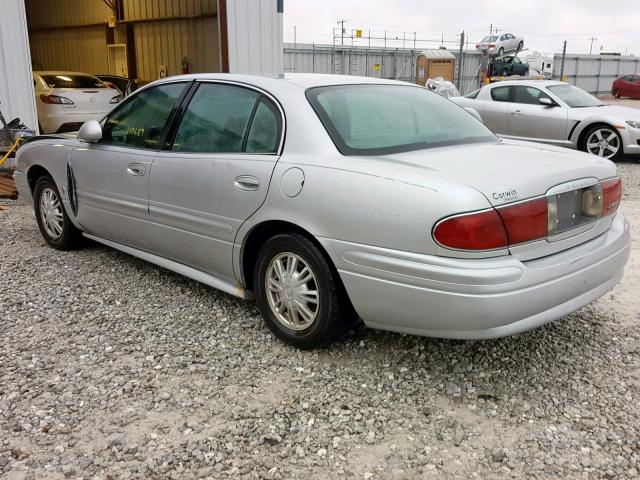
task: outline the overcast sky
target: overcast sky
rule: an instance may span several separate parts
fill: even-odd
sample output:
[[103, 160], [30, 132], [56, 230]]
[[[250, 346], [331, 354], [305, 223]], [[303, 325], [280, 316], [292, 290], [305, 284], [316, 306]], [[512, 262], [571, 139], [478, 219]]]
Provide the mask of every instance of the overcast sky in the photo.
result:
[[[345, 28], [349, 37], [352, 29], [363, 29], [366, 36], [370, 29], [372, 37], [383, 37], [386, 28], [388, 37], [399, 37], [398, 41], [389, 41], [387, 45], [402, 46], [402, 32], [406, 32], [406, 47], [413, 47], [413, 32], [417, 32], [418, 48], [437, 47], [443, 34], [447, 48], [457, 48], [454, 43], [463, 29], [470, 40], [469, 47], [473, 49], [476, 42], [489, 33], [490, 24], [504, 32], [524, 36], [526, 47], [533, 51], [560, 52], [565, 38], [568, 42], [567, 53], [589, 53], [591, 37], [598, 38], [593, 43], [593, 52], [610, 51], [640, 55], [640, 2], [636, 0], [513, 0], [509, 1], [469, 0], [442, 0], [437, 2], [428, 0], [284, 0], [284, 42], [293, 42], [295, 25], [297, 41], [301, 43], [332, 43], [332, 29], [336, 26], [336, 35], [340, 31], [336, 21], [346, 18]], [[366, 41], [356, 39], [355, 44], [365, 45]], [[434, 42], [419, 42], [425, 38]], [[351, 44], [351, 38], [344, 41]]]

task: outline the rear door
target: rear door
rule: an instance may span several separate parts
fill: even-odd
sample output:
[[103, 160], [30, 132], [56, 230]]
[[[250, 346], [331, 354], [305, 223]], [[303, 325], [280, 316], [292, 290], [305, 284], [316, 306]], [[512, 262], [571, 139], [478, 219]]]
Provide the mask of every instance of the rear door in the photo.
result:
[[80, 223], [91, 234], [148, 251], [148, 238], [153, 235], [147, 227], [148, 217], [149, 176], [151, 164], [160, 146], [167, 126], [180, 97], [185, 88], [186, 82], [177, 82], [149, 88], [130, 98], [107, 117], [103, 125], [103, 138], [98, 144], [79, 143], [70, 151], [69, 172], [73, 195], [72, 203]]
[[508, 115], [511, 86], [507, 85], [501, 85], [497, 84], [492, 86], [489, 92], [489, 99], [485, 100], [482, 115], [485, 124], [495, 133], [501, 135], [509, 135], [509, 130]]
[[152, 240], [154, 249], [161, 255], [231, 282], [235, 281], [232, 265], [233, 246], [238, 227], [264, 203], [273, 170], [280, 154], [283, 135], [284, 116], [277, 102], [265, 92], [247, 86], [223, 82], [201, 82], [196, 85], [182, 106], [180, 120], [175, 122], [171, 136], [165, 147], [154, 160], [151, 170], [150, 193], [150, 217], [159, 229], [159, 234]]
[[560, 106], [550, 107], [539, 103], [539, 98], [551, 98], [547, 94], [535, 87], [523, 85], [513, 86], [512, 100], [509, 106], [509, 136], [559, 144], [566, 142], [568, 110]]

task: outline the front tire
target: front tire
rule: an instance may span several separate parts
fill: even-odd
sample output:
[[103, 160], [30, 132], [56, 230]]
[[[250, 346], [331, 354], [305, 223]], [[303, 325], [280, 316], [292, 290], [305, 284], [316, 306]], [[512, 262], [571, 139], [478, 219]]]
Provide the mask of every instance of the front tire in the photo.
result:
[[523, 49], [523, 43], [521, 40], [518, 45], [518, 46], [517, 50], [520, 51]]
[[584, 136], [579, 149], [587, 153], [614, 161], [618, 160], [623, 154], [623, 145], [621, 137], [614, 127], [606, 125], [597, 125], [590, 128]]
[[297, 234], [279, 234], [268, 240], [259, 252], [254, 274], [254, 290], [258, 306], [267, 325], [277, 337], [287, 343], [302, 349], [311, 349], [331, 343], [344, 334], [353, 321], [353, 311], [339, 278], [317, 246], [304, 236]]
[[64, 208], [60, 194], [54, 180], [49, 176], [42, 176], [37, 181], [34, 190], [34, 207], [37, 223], [40, 231], [47, 244], [53, 248], [59, 250], [70, 250], [79, 246], [80, 236], [80, 232], [73, 224], [69, 218]]

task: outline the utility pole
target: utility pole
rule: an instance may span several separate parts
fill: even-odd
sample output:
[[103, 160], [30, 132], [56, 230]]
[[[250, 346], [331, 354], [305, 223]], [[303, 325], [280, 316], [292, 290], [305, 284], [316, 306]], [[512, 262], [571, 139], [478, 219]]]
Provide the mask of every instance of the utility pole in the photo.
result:
[[560, 77], [560, 81], [563, 81], [565, 64], [566, 52], [567, 41], [565, 40], [563, 45], [563, 49], [561, 62]]
[[591, 40], [590, 51], [590, 55], [592, 54], [593, 42], [598, 39], [594, 37], [590, 37], [589, 40]]
[[461, 91], [462, 79], [462, 71], [463, 55], [463, 51], [465, 40], [465, 35], [464, 30], [461, 34], [459, 53], [458, 62], [458, 71], [457, 86], [459, 91]]
[[344, 34], [345, 30], [344, 29], [344, 25], [347, 20], [343, 19], [336, 22], [341, 25], [341, 45], [344, 45]]

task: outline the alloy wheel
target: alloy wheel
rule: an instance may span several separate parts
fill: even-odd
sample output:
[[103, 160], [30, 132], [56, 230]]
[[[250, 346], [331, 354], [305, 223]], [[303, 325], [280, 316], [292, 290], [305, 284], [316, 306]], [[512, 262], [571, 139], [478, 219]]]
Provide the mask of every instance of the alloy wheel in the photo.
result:
[[609, 159], [615, 156], [621, 148], [620, 138], [616, 132], [608, 128], [603, 128], [593, 131], [587, 140], [587, 151], [591, 154]]
[[64, 222], [61, 202], [57, 194], [53, 189], [47, 187], [42, 190], [40, 197], [40, 213], [43, 227], [50, 238], [54, 240], [58, 238], [63, 234]]
[[287, 328], [298, 331], [307, 329], [315, 322], [319, 311], [319, 290], [315, 275], [307, 262], [297, 254], [290, 252], [285, 252], [274, 257], [268, 265], [265, 277], [265, 288], [268, 304], [277, 320]]

